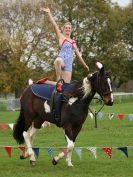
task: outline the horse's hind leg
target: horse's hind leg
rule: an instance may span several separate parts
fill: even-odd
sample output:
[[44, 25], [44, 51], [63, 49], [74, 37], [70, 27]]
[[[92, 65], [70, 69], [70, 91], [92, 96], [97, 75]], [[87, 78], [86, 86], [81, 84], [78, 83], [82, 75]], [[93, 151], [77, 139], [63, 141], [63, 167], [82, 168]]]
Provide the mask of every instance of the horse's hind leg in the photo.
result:
[[33, 123], [30, 128], [26, 131], [23, 132], [24, 139], [27, 146], [27, 151], [25, 155], [26, 156], [30, 156], [30, 159], [31, 165], [35, 165], [36, 160], [34, 150], [33, 152], [32, 145], [32, 141], [33, 137], [35, 134], [37, 130], [34, 126]]

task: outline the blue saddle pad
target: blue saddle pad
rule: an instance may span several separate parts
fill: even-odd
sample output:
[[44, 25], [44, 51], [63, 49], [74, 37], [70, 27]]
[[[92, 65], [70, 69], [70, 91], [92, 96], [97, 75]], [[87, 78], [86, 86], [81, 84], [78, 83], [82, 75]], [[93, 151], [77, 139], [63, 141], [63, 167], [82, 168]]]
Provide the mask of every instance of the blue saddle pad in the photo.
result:
[[[46, 84], [33, 84], [31, 87], [32, 92], [38, 97], [42, 98], [43, 99], [50, 100], [51, 98], [51, 96], [55, 88], [55, 86], [53, 85], [48, 84], [44, 83]], [[69, 84], [65, 83], [63, 86], [63, 91], [66, 91], [72, 88], [73, 86], [73, 84]]]

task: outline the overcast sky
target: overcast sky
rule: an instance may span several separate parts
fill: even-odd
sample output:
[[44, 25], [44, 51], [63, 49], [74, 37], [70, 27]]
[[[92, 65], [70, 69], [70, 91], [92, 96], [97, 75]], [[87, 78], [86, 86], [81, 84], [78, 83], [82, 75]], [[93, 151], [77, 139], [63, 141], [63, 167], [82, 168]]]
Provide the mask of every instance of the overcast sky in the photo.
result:
[[126, 6], [132, 1], [130, 0], [112, 0], [112, 2], [116, 2], [121, 6]]

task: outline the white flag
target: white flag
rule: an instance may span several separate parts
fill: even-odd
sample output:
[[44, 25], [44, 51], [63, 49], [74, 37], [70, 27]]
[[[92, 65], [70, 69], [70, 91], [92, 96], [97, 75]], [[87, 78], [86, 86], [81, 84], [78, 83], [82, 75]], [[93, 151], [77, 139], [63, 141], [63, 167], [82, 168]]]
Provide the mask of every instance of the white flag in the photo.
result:
[[75, 150], [81, 161], [82, 155], [82, 149], [80, 147], [76, 147]]
[[92, 120], [93, 118], [94, 117], [92, 113], [90, 111], [89, 115]]
[[97, 158], [96, 151], [96, 147], [88, 147], [87, 149], [91, 151], [91, 153], [95, 156], [93, 157]]
[[14, 124], [15, 123], [11, 123], [9, 124], [8, 124], [11, 129], [12, 130], [13, 130]]
[[114, 113], [109, 113], [108, 115], [110, 120], [114, 117]]

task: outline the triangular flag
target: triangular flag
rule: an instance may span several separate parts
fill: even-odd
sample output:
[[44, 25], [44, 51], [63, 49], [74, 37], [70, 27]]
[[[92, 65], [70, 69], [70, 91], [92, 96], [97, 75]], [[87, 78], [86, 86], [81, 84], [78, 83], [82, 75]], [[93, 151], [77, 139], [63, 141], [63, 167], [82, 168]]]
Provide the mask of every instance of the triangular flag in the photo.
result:
[[102, 112], [98, 112], [98, 118], [101, 119], [103, 118], [103, 113]]
[[128, 158], [128, 154], [127, 147], [119, 147], [116, 149], [121, 150]]
[[48, 154], [51, 156], [53, 156], [54, 149], [52, 147], [48, 147], [47, 150]]
[[81, 161], [82, 155], [82, 148], [78, 147], [76, 147], [75, 150]]
[[8, 124], [11, 129], [12, 130], [13, 130], [14, 124], [15, 123], [11, 123], [9, 124]]
[[40, 149], [38, 148], [32, 148], [35, 153], [35, 154], [37, 157], [38, 158], [39, 157], [39, 153]]
[[0, 129], [7, 129], [7, 127], [6, 123], [2, 123], [0, 127], [2, 128]]
[[42, 125], [42, 128], [46, 127], [50, 127], [51, 125], [51, 123], [47, 121], [44, 121]]
[[88, 147], [87, 149], [91, 151], [91, 153], [95, 156], [93, 157], [97, 158], [96, 151], [96, 147]]
[[128, 114], [128, 118], [131, 122], [133, 119], [133, 114]]
[[89, 115], [92, 120], [93, 118], [94, 117], [92, 113], [90, 111]]
[[117, 115], [117, 117], [120, 121], [121, 120], [124, 118], [124, 114], [121, 113]]
[[114, 117], [114, 113], [109, 113], [108, 115], [110, 120]]
[[4, 148], [9, 156], [10, 157], [11, 157], [12, 147], [8, 146], [5, 146]]
[[24, 146], [20, 146], [18, 147], [23, 153], [25, 151], [25, 147]]
[[25, 158], [25, 154], [26, 148], [24, 146], [20, 146], [18, 147], [21, 151], [20, 158], [23, 158], [21, 159]]
[[109, 154], [110, 159], [112, 156], [112, 148], [108, 147], [104, 147], [103, 150], [108, 156]]

